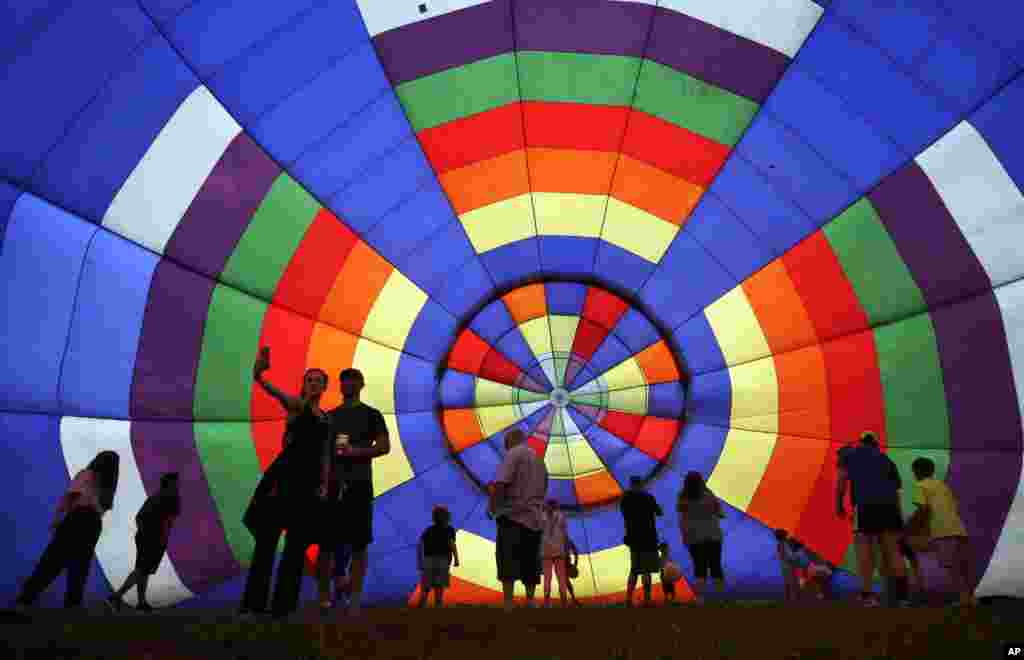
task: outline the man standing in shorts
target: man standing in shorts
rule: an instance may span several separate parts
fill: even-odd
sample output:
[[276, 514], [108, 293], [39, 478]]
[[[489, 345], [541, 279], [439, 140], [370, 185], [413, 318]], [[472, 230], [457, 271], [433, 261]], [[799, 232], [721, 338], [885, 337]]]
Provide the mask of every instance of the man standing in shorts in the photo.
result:
[[626, 598], [626, 606], [631, 608], [633, 595], [638, 575], [642, 579], [645, 605], [651, 605], [652, 575], [661, 571], [661, 558], [658, 550], [659, 542], [656, 525], [656, 517], [663, 516], [663, 511], [653, 495], [643, 490], [643, 479], [634, 475], [630, 480], [630, 489], [625, 493], [620, 502], [620, 510], [624, 518], [625, 530], [625, 545], [629, 548], [631, 565], [627, 583]]
[[519, 428], [506, 432], [504, 440], [507, 452], [490, 492], [489, 510], [496, 516], [497, 532], [496, 557], [498, 579], [503, 585], [505, 611], [511, 611], [515, 581], [521, 581], [526, 589], [528, 607], [532, 605], [542, 571], [541, 548], [543, 524], [543, 507], [548, 485], [548, 474], [545, 464], [528, 445], [525, 434]]
[[874, 548], [881, 548], [881, 572], [887, 583], [886, 591], [891, 604], [905, 604], [908, 597], [908, 584], [905, 567], [900, 549], [903, 525], [899, 492], [902, 486], [896, 465], [881, 451], [874, 433], [867, 432], [862, 435], [860, 446], [840, 452], [838, 463], [839, 476], [836, 492], [837, 516], [846, 519], [844, 497], [848, 484], [851, 490], [851, 499], [856, 509], [855, 549], [862, 582], [861, 601], [869, 606], [877, 604], [871, 586], [874, 570]]
[[328, 413], [331, 425], [331, 436], [334, 441], [334, 478], [329, 498], [336, 502], [337, 519], [328, 523], [337, 526], [338, 533], [335, 544], [348, 544], [351, 548], [350, 595], [349, 613], [354, 615], [360, 612], [362, 590], [367, 568], [367, 549], [372, 540], [373, 496], [371, 460], [390, 453], [390, 440], [383, 414], [359, 400], [365, 379], [360, 371], [350, 368], [340, 372], [340, 387], [343, 400], [341, 405]]

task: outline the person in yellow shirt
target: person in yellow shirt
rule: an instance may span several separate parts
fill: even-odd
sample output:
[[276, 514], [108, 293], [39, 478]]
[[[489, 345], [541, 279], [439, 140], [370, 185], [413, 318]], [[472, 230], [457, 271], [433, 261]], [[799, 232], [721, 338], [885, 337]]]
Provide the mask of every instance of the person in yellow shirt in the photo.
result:
[[908, 523], [908, 527], [927, 529], [929, 538], [928, 552], [934, 554], [943, 568], [947, 571], [960, 596], [960, 605], [965, 606], [976, 606], [976, 600], [969, 586], [970, 572], [968, 535], [959, 514], [959, 506], [955, 495], [945, 483], [934, 478], [935, 464], [929, 458], [919, 457], [910, 465], [917, 481], [913, 500], [916, 509]]

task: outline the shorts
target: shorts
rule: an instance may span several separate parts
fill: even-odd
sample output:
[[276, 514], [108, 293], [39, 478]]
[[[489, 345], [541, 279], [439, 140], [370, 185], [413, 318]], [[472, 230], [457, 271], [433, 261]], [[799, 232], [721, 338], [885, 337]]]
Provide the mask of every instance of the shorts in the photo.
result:
[[542, 572], [541, 553], [542, 531], [532, 530], [505, 517], [500, 517], [497, 521], [497, 538], [496, 551], [497, 577], [500, 582], [520, 580], [524, 585], [533, 586], [539, 584]]
[[959, 562], [965, 557], [968, 549], [968, 537], [964, 536], [951, 536], [932, 539], [929, 544], [928, 553], [934, 554], [939, 564], [943, 567], [947, 569], [955, 568]]
[[422, 582], [426, 588], [448, 588], [450, 585], [450, 557], [446, 556], [425, 556], [423, 559]]
[[630, 575], [636, 575], [656, 573], [660, 573], [661, 569], [661, 556], [657, 549], [651, 550], [641, 550], [630, 548]]
[[876, 535], [889, 532], [900, 532], [903, 528], [903, 521], [900, 507], [898, 503], [892, 504], [874, 504], [858, 505], [857, 510], [857, 533], [868, 535]]
[[155, 574], [168, 547], [158, 538], [148, 537], [137, 534], [135, 538], [136, 548], [136, 559], [135, 570], [144, 575], [150, 575]]
[[342, 545], [349, 545], [351, 553], [361, 552], [369, 546], [373, 539], [373, 487], [370, 481], [353, 481], [346, 484], [341, 500], [337, 500], [337, 487], [332, 488], [329, 494], [324, 523], [326, 533], [319, 540], [326, 548], [337, 548]]

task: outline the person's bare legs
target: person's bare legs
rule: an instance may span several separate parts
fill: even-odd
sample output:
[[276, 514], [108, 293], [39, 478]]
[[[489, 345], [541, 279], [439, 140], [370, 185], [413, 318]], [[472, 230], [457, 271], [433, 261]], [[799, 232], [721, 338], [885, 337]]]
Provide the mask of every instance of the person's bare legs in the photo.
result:
[[553, 563], [553, 569], [558, 582], [558, 586], [560, 602], [562, 607], [566, 607], [567, 602], [566, 591], [566, 585], [568, 581], [567, 577], [566, 564], [564, 558], [556, 558]]
[[632, 607], [633, 603], [633, 594], [635, 590], [637, 579], [637, 574], [630, 572], [627, 582], [626, 597], [625, 605], [628, 607]]
[[504, 610], [509, 613], [513, 608], [513, 600], [515, 581], [513, 580], [506, 580], [502, 582], [504, 603]]
[[435, 587], [433, 590], [435, 601], [434, 606], [437, 608], [443, 607], [444, 589], [443, 587]]
[[537, 581], [532, 584], [525, 585], [526, 597], [526, 601], [527, 607], [534, 607], [535, 596], [538, 585]]
[[149, 576], [148, 574], [140, 574], [137, 578], [137, 584], [136, 582], [138, 597], [138, 601], [139, 605], [144, 607], [148, 606], [147, 591]]
[[420, 590], [420, 594], [417, 605], [418, 608], [423, 608], [426, 604], [430, 590], [426, 577], [421, 578]]
[[330, 589], [331, 575], [333, 572], [333, 553], [321, 550], [318, 555], [317, 564], [317, 577], [320, 608], [325, 609], [331, 607], [331, 593]]
[[367, 551], [365, 548], [358, 551], [353, 551], [351, 565], [351, 599], [349, 609], [350, 614], [357, 615], [360, 613], [361, 603], [361, 599], [367, 567]]
[[552, 579], [552, 573], [554, 569], [554, 559], [548, 558], [543, 558], [543, 607], [548, 608], [550, 604], [551, 585]]
[[958, 539], [958, 544], [954, 560], [954, 564], [950, 572], [953, 579], [953, 583], [960, 596], [960, 606], [974, 606], [978, 603], [970, 587], [970, 567], [969, 542], [966, 537], [961, 540]]
[[858, 569], [861, 578], [862, 594], [873, 593], [873, 579], [875, 567], [873, 542], [871, 537], [862, 533], [855, 534], [855, 552]]

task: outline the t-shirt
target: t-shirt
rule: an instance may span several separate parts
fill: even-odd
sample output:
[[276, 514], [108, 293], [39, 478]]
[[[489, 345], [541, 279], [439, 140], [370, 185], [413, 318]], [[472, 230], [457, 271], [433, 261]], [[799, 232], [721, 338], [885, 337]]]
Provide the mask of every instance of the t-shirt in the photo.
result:
[[435, 524], [427, 528], [423, 533], [421, 537], [422, 548], [424, 556], [434, 557], [439, 556], [450, 556], [451, 552], [450, 548], [450, 544], [455, 542], [456, 536], [455, 529], [449, 525], [440, 526]]
[[966, 536], [967, 533], [959, 514], [956, 498], [948, 486], [942, 481], [932, 478], [926, 479], [916, 482], [913, 503], [927, 505], [930, 511], [929, 525], [931, 538], [940, 538], [956, 536]]
[[898, 504], [901, 481], [896, 464], [877, 448], [861, 445], [844, 454], [838, 463], [847, 470], [851, 488], [851, 499], [855, 506], [883, 504]]
[[357, 481], [372, 482], [371, 458], [341, 458], [336, 453], [339, 446], [339, 434], [346, 435], [351, 446], [355, 448], [370, 448], [375, 439], [387, 432], [385, 421], [380, 411], [361, 402], [349, 406], [341, 405], [328, 413], [331, 425], [330, 436], [333, 445], [335, 478], [347, 483]]
[[136, 516], [136, 521], [138, 533], [143, 536], [160, 536], [166, 523], [178, 515], [179, 499], [174, 496], [164, 495], [158, 494], [148, 497]]
[[679, 523], [684, 543], [689, 544], [711, 541], [721, 541], [723, 537], [721, 532], [718, 503], [714, 495], [710, 491], [706, 490], [697, 500], [690, 500], [681, 498], [679, 504], [686, 507], [686, 511], [679, 510]]
[[498, 504], [501, 508], [501, 515], [532, 530], [539, 531], [543, 529], [543, 504], [548, 484], [548, 474], [545, 464], [529, 446], [525, 441], [508, 451], [500, 467], [495, 482], [505, 484], [504, 500]]
[[656, 517], [662, 515], [662, 509], [652, 494], [643, 491], [631, 490], [625, 493], [620, 502], [620, 510], [623, 516], [625, 525], [625, 544], [632, 549], [646, 551], [657, 550], [659, 543], [656, 525]]
[[543, 539], [542, 543], [543, 551], [543, 555], [548, 558], [558, 557], [564, 555], [567, 542], [567, 522], [564, 514], [560, 511], [556, 511], [545, 515], [545, 522], [543, 530]]

